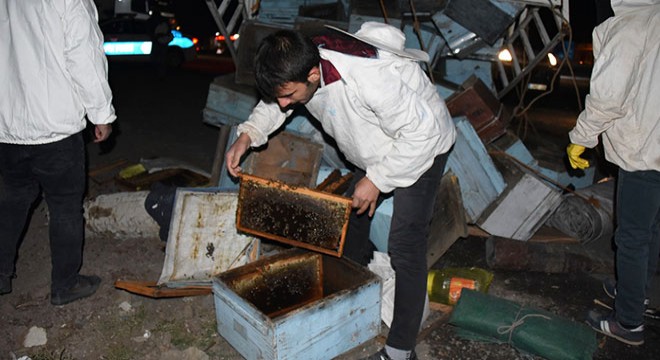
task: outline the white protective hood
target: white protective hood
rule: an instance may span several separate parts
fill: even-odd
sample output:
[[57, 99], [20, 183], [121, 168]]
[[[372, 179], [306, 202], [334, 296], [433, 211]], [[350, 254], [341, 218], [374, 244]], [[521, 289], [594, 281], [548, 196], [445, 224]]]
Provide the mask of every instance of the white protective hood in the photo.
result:
[[615, 15], [620, 15], [628, 11], [634, 10], [643, 7], [655, 5], [660, 5], [660, 0], [611, 0], [611, 5]]

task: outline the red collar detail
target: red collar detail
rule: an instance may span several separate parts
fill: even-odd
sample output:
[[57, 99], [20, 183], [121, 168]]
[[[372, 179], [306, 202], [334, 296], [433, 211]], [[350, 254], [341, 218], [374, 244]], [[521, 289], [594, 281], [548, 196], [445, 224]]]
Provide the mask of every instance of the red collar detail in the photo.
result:
[[330, 61], [323, 59], [320, 60], [322, 74], [323, 78], [323, 84], [327, 86], [332, 83], [341, 79], [341, 76], [338, 71]]
[[[376, 48], [368, 44], [347, 36], [338, 36], [334, 35], [325, 35], [314, 37], [313, 42], [319, 47], [338, 52], [349, 55], [368, 58], [377, 58], [377, 52]], [[322, 69], [323, 81], [326, 86], [341, 79], [341, 75], [331, 62], [322, 58], [320, 62]]]

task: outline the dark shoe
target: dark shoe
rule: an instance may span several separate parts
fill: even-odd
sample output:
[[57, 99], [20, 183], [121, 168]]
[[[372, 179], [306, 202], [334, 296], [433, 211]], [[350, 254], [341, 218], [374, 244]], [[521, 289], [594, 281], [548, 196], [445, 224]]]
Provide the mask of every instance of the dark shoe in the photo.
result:
[[51, 304], [56, 305], [63, 305], [89, 296], [95, 293], [99, 286], [101, 281], [100, 277], [92, 275], [92, 276], [79, 275], [76, 284], [69, 289], [57, 293], [51, 292]]
[[10, 294], [12, 290], [11, 277], [0, 276], [0, 295]]
[[[617, 294], [616, 285], [616, 281], [612, 278], [607, 278], [602, 282], [603, 289], [607, 296], [611, 298], [611, 299], [615, 299]], [[650, 305], [650, 298], [644, 299], [645, 311], [644, 315], [649, 318], [656, 319], [660, 319], [660, 311], [654, 308], [649, 307]]]
[[[392, 360], [391, 358], [386, 352], [385, 348], [381, 348], [379, 351], [367, 357], [362, 359], [363, 360]], [[414, 350], [413, 350], [410, 356], [407, 360], [418, 360], [418, 359]]]
[[596, 331], [607, 336], [614, 338], [624, 343], [631, 345], [638, 346], [644, 344], [644, 324], [640, 325], [632, 329], [625, 329], [618, 321], [614, 319], [613, 313], [606, 316], [601, 315], [591, 310], [586, 321], [588, 325], [592, 327]]
[[616, 281], [612, 278], [606, 278], [602, 283], [603, 289], [607, 296], [611, 298], [611, 299], [615, 299], [616, 297]]

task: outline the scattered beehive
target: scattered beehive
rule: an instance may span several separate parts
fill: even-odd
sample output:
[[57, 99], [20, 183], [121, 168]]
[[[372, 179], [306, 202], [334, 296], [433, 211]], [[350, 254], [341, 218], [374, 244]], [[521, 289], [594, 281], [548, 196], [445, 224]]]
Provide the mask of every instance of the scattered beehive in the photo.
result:
[[225, 272], [215, 277], [213, 286], [218, 332], [246, 359], [320, 359], [330, 359], [366, 342], [380, 334], [381, 283], [379, 277], [354, 262], [332, 256], [296, 249], [291, 249], [280, 253]]

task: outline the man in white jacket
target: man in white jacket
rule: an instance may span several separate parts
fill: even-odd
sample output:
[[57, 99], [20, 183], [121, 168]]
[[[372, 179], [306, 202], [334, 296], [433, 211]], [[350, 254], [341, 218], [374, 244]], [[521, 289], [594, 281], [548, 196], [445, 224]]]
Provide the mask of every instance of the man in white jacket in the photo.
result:
[[94, 142], [104, 141], [111, 133], [111, 123], [116, 119], [111, 92], [107, 79], [107, 64], [102, 45], [103, 37], [98, 26], [97, 10], [92, 0], [0, 0], [0, 170], [3, 186], [0, 202], [0, 294], [11, 293], [18, 245], [31, 208], [41, 190], [49, 210], [49, 232], [52, 268], [51, 275], [51, 304], [62, 305], [93, 294], [97, 289], [101, 279], [97, 276], [80, 275], [84, 231], [82, 207], [86, 179], [85, 164], [85, 147], [82, 132], [86, 127], [87, 119], [94, 125]]
[[593, 32], [593, 47], [595, 62], [585, 109], [579, 116], [575, 127], [569, 134], [571, 143], [566, 150], [573, 168], [587, 168], [590, 162], [580, 156], [586, 148], [595, 147], [601, 134], [606, 159], [619, 167], [616, 205], [617, 227], [615, 234], [617, 282], [604, 282], [605, 289], [610, 296], [615, 297], [615, 311], [605, 317], [591, 312], [587, 322], [597, 331], [631, 345], [641, 345], [644, 341], [643, 317], [646, 299], [652, 279], [655, 275], [660, 251], [660, 0], [613, 0], [611, 4], [615, 15], [596, 27]]
[[257, 105], [247, 121], [238, 126], [239, 137], [226, 154], [226, 167], [233, 176], [238, 176], [240, 160], [249, 148], [266, 144], [269, 135], [279, 128], [296, 105], [304, 105], [321, 124], [325, 132], [333, 137], [345, 158], [356, 167], [354, 182], [349, 192], [355, 209], [350, 219], [343, 255], [365, 264], [364, 249], [368, 249], [370, 219], [383, 193], [394, 193], [394, 207], [388, 243], [388, 250], [396, 276], [394, 315], [385, 347], [368, 359], [416, 359], [414, 349], [425, 303], [427, 267], [426, 258], [428, 228], [438, 187], [448, 155], [456, 136], [454, 125], [445, 104], [417, 61], [428, 61], [428, 55], [418, 50], [404, 48], [405, 36], [400, 30], [382, 23], [366, 22], [356, 34], [343, 35], [335, 33], [310, 40], [298, 32], [280, 31], [266, 38], [258, 48], [255, 65], [256, 82], [265, 100]]

